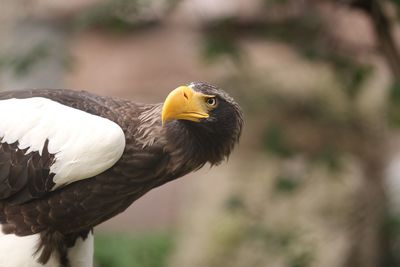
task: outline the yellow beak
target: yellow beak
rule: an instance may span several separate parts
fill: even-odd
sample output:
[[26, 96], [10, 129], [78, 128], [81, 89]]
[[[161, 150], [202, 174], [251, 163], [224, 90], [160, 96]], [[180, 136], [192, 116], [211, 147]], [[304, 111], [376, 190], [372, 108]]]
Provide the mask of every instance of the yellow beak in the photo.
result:
[[164, 103], [162, 111], [162, 120], [163, 126], [166, 121], [173, 120], [187, 120], [197, 122], [201, 119], [209, 117], [207, 107], [205, 103], [205, 98], [208, 96], [198, 92], [186, 86], [180, 86], [172, 91], [167, 97]]

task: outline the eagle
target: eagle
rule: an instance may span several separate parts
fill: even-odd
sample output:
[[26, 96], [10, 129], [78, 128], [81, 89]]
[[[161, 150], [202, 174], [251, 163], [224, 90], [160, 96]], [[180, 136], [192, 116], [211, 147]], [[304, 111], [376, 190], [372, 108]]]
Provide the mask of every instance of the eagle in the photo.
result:
[[88, 92], [63, 89], [38, 89], [0, 92], [0, 267], [26, 267], [41, 266], [62, 267], [93, 266], [93, 227], [122, 212], [138, 199], [150, 190], [199, 169], [207, 163], [216, 165], [227, 159], [241, 135], [243, 120], [242, 110], [230, 95], [218, 87], [202, 82], [193, 82], [170, 91], [163, 104], [143, 104], [119, 98], [99, 96]]

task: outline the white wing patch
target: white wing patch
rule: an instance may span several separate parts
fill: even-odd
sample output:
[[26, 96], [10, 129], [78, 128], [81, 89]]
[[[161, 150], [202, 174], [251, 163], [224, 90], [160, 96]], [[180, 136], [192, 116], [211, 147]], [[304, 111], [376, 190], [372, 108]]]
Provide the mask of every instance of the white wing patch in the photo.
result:
[[[51, 267], [60, 266], [56, 253], [52, 254], [48, 262], [44, 265], [38, 263], [37, 259], [40, 253], [34, 255], [40, 238], [40, 234], [36, 234], [22, 237], [11, 234], [3, 234], [1, 230], [1, 224], [0, 226], [0, 267]], [[76, 241], [74, 246], [68, 249], [68, 259], [72, 267], [89, 267], [93, 266], [93, 234], [89, 233], [86, 239], [78, 238]]]
[[20, 237], [13, 234], [2, 234], [0, 231], [0, 267], [52, 267], [59, 266], [56, 256], [53, 253], [46, 265], [39, 264], [37, 261], [38, 255], [34, 256], [34, 253], [37, 247], [38, 242], [40, 239], [40, 234], [38, 234]]
[[49, 170], [55, 174], [53, 181], [58, 186], [94, 176], [106, 170], [115, 164], [121, 156], [125, 147], [125, 136], [120, 126], [110, 120], [76, 109], [69, 107], [48, 99], [39, 97], [25, 99], [14, 99], [0, 100], [0, 136], [3, 142], [10, 144], [18, 141], [20, 150], [29, 148], [27, 152], [36, 151], [42, 152], [46, 139], [49, 139], [48, 149], [51, 154], [55, 154], [55, 161]]

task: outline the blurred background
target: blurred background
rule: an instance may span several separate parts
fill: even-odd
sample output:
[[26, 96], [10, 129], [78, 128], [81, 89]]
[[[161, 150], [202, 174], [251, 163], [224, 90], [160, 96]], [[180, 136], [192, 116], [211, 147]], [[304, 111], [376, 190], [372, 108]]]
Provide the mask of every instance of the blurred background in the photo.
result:
[[103, 95], [123, 97], [140, 102], [162, 102], [170, 90], [191, 81], [206, 81], [224, 88], [241, 104], [245, 114], [245, 126], [241, 142], [227, 163], [211, 169], [206, 168], [152, 191], [132, 205], [127, 211], [96, 228], [95, 259], [97, 267], [320, 267], [400, 267], [400, 130], [400, 13], [400, 0], [187, 0], [3, 0], [0, 4], [0, 82], [2, 91], [30, 88], [67, 88], [80, 89]]

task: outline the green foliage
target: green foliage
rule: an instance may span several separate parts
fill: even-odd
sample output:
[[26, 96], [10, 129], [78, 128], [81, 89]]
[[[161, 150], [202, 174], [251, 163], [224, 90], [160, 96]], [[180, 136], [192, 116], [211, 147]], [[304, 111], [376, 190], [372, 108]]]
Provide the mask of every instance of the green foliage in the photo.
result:
[[267, 249], [276, 250], [286, 253], [291, 245], [296, 242], [296, 235], [293, 229], [280, 230], [276, 229], [270, 229], [262, 224], [257, 223], [252, 225], [247, 229], [246, 236], [248, 239], [252, 239], [256, 240], [258, 239], [262, 240]]
[[299, 236], [295, 229], [268, 229], [265, 225], [259, 224], [255, 224], [249, 228], [246, 237], [253, 239], [261, 239], [264, 244], [266, 249], [272, 251], [276, 251], [281, 254], [285, 258], [286, 266], [289, 267], [306, 267], [311, 265], [313, 258], [313, 256], [310, 249], [305, 246], [299, 247]]
[[398, 252], [400, 248], [400, 217], [397, 215], [392, 214], [388, 214], [385, 219], [384, 229], [383, 229], [385, 233], [390, 239], [389, 247], [387, 250], [384, 264], [382, 265], [385, 267], [396, 267], [400, 266], [400, 256]]
[[399, 127], [400, 125], [400, 82], [396, 80], [392, 85], [390, 89], [389, 96], [389, 104], [388, 113], [389, 122], [392, 126]]
[[263, 2], [264, 4], [267, 8], [274, 5], [281, 5], [286, 4], [290, 1], [288, 0], [264, 0]]
[[237, 43], [236, 37], [232, 28], [232, 19], [225, 19], [220, 21], [219, 21], [214, 24], [209, 26], [208, 29], [204, 33], [203, 45], [203, 49], [202, 53], [205, 59], [212, 61], [217, 59], [222, 56], [228, 56], [236, 61], [240, 60], [240, 49]]
[[275, 181], [275, 189], [277, 192], [284, 193], [293, 193], [300, 185], [300, 181], [294, 177], [278, 176]]
[[50, 46], [44, 43], [42, 43], [35, 46], [27, 52], [23, 54], [10, 54], [0, 56], [0, 68], [6, 68], [12, 70], [13, 74], [17, 76], [23, 76], [28, 74], [28, 72], [40, 62], [50, 56]]
[[337, 172], [339, 171], [341, 166], [340, 159], [340, 155], [338, 151], [333, 147], [332, 146], [328, 146], [318, 151], [318, 153], [311, 158], [312, 162], [317, 163], [321, 163], [325, 165], [331, 172]]
[[[319, 10], [308, 5], [306, 12], [291, 16], [285, 19], [279, 20], [254, 20], [257, 22], [245, 26], [240, 30], [235, 30], [235, 24], [232, 18], [229, 24], [225, 24], [224, 32], [231, 32], [230, 36], [238, 35], [236, 39], [231, 37], [232, 40], [238, 39], [243, 35], [276, 40], [283, 42], [292, 46], [302, 55], [307, 59], [311, 61], [323, 61], [332, 64], [336, 72], [338, 77], [347, 93], [352, 98], [356, 96], [360, 89], [362, 84], [372, 71], [372, 67], [359, 64], [350, 56], [345, 56], [345, 53], [341, 53], [333, 43], [332, 36], [330, 36], [325, 27], [324, 19], [321, 19]], [[265, 8], [268, 9], [274, 6], [289, 6], [292, 1], [284, 0], [264, 0]], [[392, 0], [399, 3], [400, 0]]]
[[173, 239], [171, 235], [164, 233], [137, 233], [128, 235], [120, 234], [97, 234], [95, 238], [95, 262], [100, 267], [163, 267], [167, 265], [167, 260], [173, 248]]
[[287, 266], [290, 267], [307, 267], [311, 265], [312, 261], [312, 255], [310, 252], [306, 251], [302, 251], [302, 252], [294, 254], [295, 255], [290, 255], [288, 260], [287, 261]]
[[400, 8], [400, 0], [390, 0], [399, 8]]
[[373, 70], [371, 66], [362, 65], [355, 63], [355, 62], [345, 58], [333, 55], [332, 55], [330, 60], [336, 72], [337, 76], [342, 83], [345, 90], [350, 98], [354, 98], [359, 92], [363, 83], [367, 77], [371, 74]]
[[131, 31], [134, 27], [134, 25], [128, 21], [124, 20], [123, 18], [111, 15], [111, 14], [99, 12], [99, 13], [95, 12], [91, 12], [85, 16], [79, 18], [78, 24], [85, 28], [99, 28], [112, 31], [119, 32]]
[[147, 8], [150, 3], [145, 1], [141, 1], [133, 0], [135, 1], [123, 0], [114, 0], [100, 3], [100, 4], [84, 12], [73, 21], [73, 25], [77, 28], [84, 29], [92, 28], [99, 29], [106, 31], [123, 33], [138, 29], [147, 27], [156, 24], [155, 19], [141, 14]]
[[225, 209], [230, 212], [232, 213], [245, 210], [245, 204], [243, 200], [243, 197], [238, 194], [232, 194], [227, 200], [225, 204]]
[[203, 54], [207, 60], [214, 60], [220, 57], [221, 56], [226, 55], [231, 57], [235, 59], [238, 59], [239, 55], [239, 49], [238, 47], [232, 39], [226, 36], [211, 36], [213, 35], [205, 37], [205, 44]]
[[293, 153], [291, 149], [289, 147], [284, 136], [284, 133], [282, 129], [277, 125], [271, 125], [271, 126], [267, 128], [263, 138], [263, 146], [266, 151], [271, 153], [277, 156], [285, 158], [291, 156]]
[[321, 26], [320, 21], [316, 14], [310, 12], [305, 16], [295, 17], [284, 21], [280, 23], [270, 23], [266, 26], [265, 35], [263, 36], [270, 38], [277, 39], [292, 45], [299, 49], [300, 52], [305, 56], [310, 59], [324, 55], [325, 51], [321, 49], [320, 43], [321, 33]]

